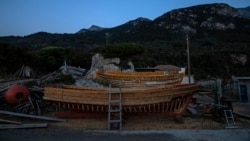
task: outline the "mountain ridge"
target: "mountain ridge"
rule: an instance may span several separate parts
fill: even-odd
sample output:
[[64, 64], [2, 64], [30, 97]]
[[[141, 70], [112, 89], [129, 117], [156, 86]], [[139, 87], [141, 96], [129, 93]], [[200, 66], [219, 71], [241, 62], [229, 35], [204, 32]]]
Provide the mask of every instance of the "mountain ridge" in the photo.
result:
[[97, 25], [93, 25], [87, 29], [81, 29], [77, 32], [73, 34], [59, 34], [44, 32], [39, 32], [28, 35], [23, 37], [19, 36], [6, 36], [0, 37], [0, 42], [10, 43], [11, 44], [30, 47], [33, 48], [40, 48], [49, 45], [77, 47], [93, 47], [97, 45], [105, 45], [107, 39], [107, 35], [109, 35], [110, 43], [115, 42], [135, 42], [161, 40], [168, 40], [174, 38], [178, 38], [184, 34], [199, 35], [207, 33], [228, 31], [235, 30], [235, 32], [244, 31], [249, 31], [250, 19], [246, 18], [242, 16], [240, 10], [223, 3], [216, 3], [214, 4], [209, 4], [197, 5], [184, 8], [175, 9], [164, 13], [160, 16], [152, 20], [146, 18], [138, 17], [137, 19], [131, 20], [123, 24], [114, 27], [108, 28], [101, 27]]

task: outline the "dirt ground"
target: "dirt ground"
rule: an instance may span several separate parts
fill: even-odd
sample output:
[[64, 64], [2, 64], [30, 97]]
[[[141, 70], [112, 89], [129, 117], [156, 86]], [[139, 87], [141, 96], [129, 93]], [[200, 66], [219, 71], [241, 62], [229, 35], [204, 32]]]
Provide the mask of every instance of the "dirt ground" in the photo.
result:
[[191, 140], [198, 141], [218, 141], [223, 140], [232, 141], [239, 140], [244, 141], [248, 141], [250, 136], [250, 120], [240, 118], [236, 118], [237, 120], [236, 124], [241, 127], [239, 129], [225, 130], [226, 123], [217, 122], [210, 118], [206, 117], [180, 117], [176, 118], [172, 117], [131, 117], [124, 119], [123, 124], [122, 131], [108, 131], [107, 118], [82, 118], [68, 119], [64, 122], [56, 122], [52, 121], [36, 120], [32, 119], [11, 117], [9, 120], [21, 121], [23, 123], [48, 123], [48, 127], [44, 128], [26, 129], [8, 129], [0, 131], [0, 140], [7, 141], [18, 141], [22, 140], [29, 141], [68, 141], [72, 140], [77, 141], [87, 140], [92, 141], [100, 141], [104, 140], [117, 141], [117, 140], [124, 141], [128, 140], [133, 141], [150, 141], [154, 140], [161, 141], [169, 140], [176, 141], [187, 141]]
[[[150, 116], [130, 117], [124, 117], [122, 124], [122, 130], [155, 130], [178, 129], [224, 129], [227, 125], [225, 119], [220, 119], [220, 122], [211, 115], [201, 116], [192, 116], [188, 114], [184, 114], [183, 116], [179, 117]], [[91, 118], [63, 118], [67, 121], [63, 122], [60, 122], [41, 120], [11, 116], [7, 115], [0, 115], [0, 119], [3, 119], [17, 121], [23, 123], [48, 123], [48, 127], [46, 127], [46, 130], [50, 130], [61, 128], [77, 129], [84, 130], [108, 130], [108, 122], [107, 117]], [[236, 125], [243, 129], [250, 129], [250, 119], [244, 118], [234, 114]], [[48, 112], [43, 116], [53, 117], [54, 113], [52, 112]]]
[[[171, 117], [131, 117], [124, 120], [122, 126], [122, 130], [155, 130], [176, 129], [224, 129], [226, 125], [226, 123], [218, 122], [210, 118], [206, 117], [177, 117], [179, 118]], [[67, 121], [66, 122], [62, 122], [50, 123], [53, 127], [65, 127], [74, 129], [93, 130], [107, 130], [108, 125], [107, 120], [107, 118], [79, 118], [75, 119], [67, 119]], [[250, 129], [250, 120], [248, 120], [241, 118], [236, 118], [236, 125], [244, 129]]]

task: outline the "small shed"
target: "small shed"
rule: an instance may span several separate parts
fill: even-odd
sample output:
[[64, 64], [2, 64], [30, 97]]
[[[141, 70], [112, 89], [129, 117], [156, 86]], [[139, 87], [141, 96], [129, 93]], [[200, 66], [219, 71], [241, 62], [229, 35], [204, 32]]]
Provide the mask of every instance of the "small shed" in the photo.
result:
[[250, 102], [250, 77], [232, 77], [234, 90], [235, 90], [235, 93], [238, 93], [241, 101], [246, 102]]

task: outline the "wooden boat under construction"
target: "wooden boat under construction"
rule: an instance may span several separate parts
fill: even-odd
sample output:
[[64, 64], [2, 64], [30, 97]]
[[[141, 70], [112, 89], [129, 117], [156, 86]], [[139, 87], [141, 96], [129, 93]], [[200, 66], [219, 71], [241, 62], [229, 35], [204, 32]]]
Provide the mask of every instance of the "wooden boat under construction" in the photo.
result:
[[161, 85], [180, 84], [182, 81], [184, 76], [184, 72], [174, 71], [167, 72], [167, 71], [144, 72], [131, 72], [111, 71], [103, 71], [97, 70], [96, 73], [96, 80], [101, 83], [106, 84], [112, 84], [113, 86], [130, 87], [139, 87], [148, 86]]
[[[186, 109], [190, 101], [192, 96], [199, 88], [199, 86], [195, 84], [186, 84], [184, 85], [171, 85], [148, 87], [144, 87], [122, 88], [123, 89], [115, 88], [96, 88], [84, 87], [72, 86], [66, 85], [61, 88], [45, 87], [44, 95], [44, 99], [64, 108], [69, 109], [73, 111], [90, 112], [95, 113], [108, 113], [109, 97], [110, 93], [115, 92], [121, 92], [122, 100], [122, 111], [124, 114], [145, 113], [162, 113], [167, 116], [172, 116], [181, 115]], [[111, 109], [115, 109], [118, 107], [113, 105]]]

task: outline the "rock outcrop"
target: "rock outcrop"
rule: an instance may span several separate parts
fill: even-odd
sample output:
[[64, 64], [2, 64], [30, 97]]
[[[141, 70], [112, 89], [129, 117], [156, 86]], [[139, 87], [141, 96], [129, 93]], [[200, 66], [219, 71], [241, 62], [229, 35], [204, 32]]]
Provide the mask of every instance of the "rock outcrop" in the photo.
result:
[[96, 76], [95, 72], [97, 69], [100, 70], [105, 70], [103, 71], [110, 70], [120, 70], [119, 66], [117, 66], [120, 62], [120, 58], [111, 58], [105, 59], [102, 55], [97, 53], [93, 57], [92, 55], [92, 60], [91, 67], [88, 72], [87, 72], [85, 77], [88, 79], [92, 79], [92, 80], [96, 78]]

